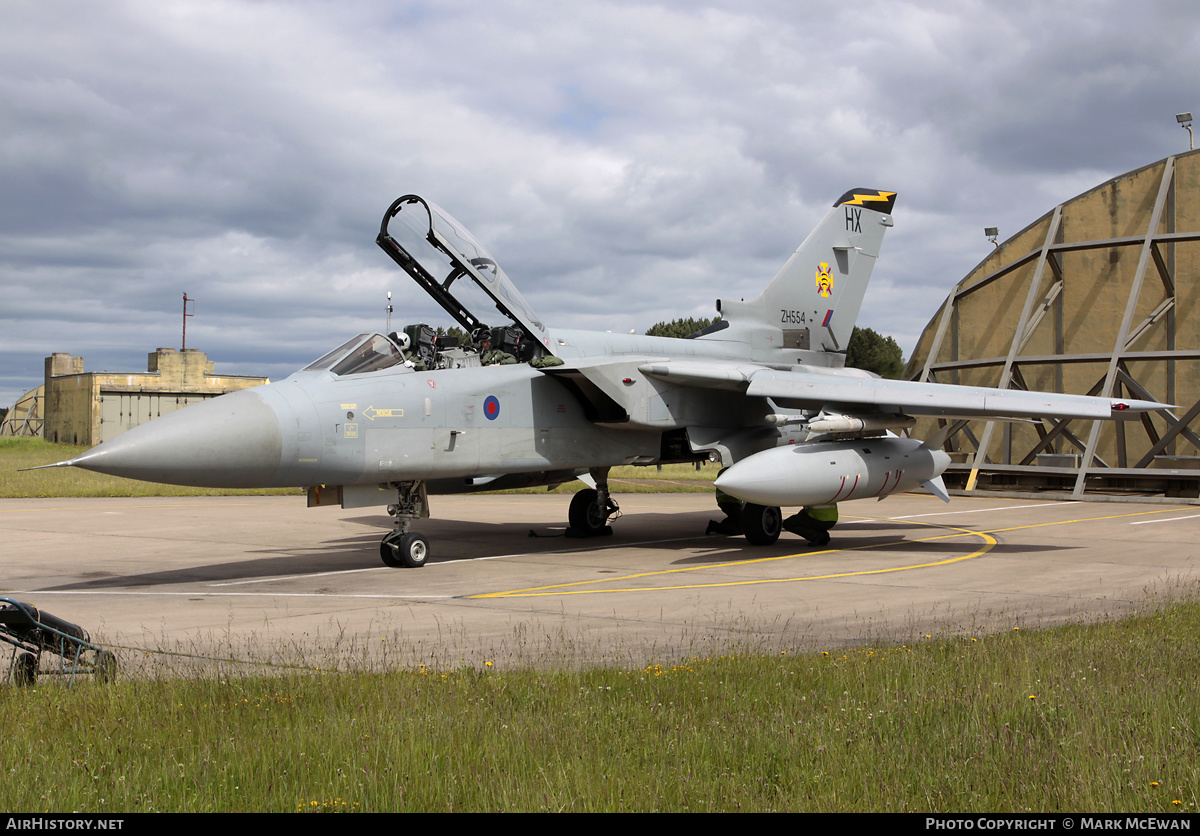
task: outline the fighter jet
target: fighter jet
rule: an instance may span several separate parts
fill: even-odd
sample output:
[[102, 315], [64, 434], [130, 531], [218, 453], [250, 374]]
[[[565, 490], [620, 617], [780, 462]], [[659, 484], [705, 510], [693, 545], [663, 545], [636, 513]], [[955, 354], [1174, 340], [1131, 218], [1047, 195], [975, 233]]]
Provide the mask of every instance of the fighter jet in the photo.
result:
[[[548, 328], [485, 248], [448, 213], [416, 194], [400, 197], [386, 210], [376, 243], [473, 338], [471, 346], [438, 337], [431, 326], [418, 322], [392, 334], [360, 333], [281, 382], [229, 394], [162, 416], [58, 465], [162, 483], [229, 488], [307, 487], [310, 506], [337, 504], [344, 508], [388, 505], [395, 524], [379, 545], [387, 566], [422, 567], [430, 556], [430, 543], [414, 527], [429, 516], [429, 495], [586, 481], [570, 502], [568, 532], [585, 537], [612, 532], [608, 524], [619, 511], [607, 484], [611, 467], [710, 460], [724, 466], [715, 484], [733, 509], [729, 522], [753, 545], [773, 544], [785, 527], [815, 542], [828, 542], [827, 527], [788, 526], [780, 507], [802, 507], [795, 518], [851, 500], [882, 497], [923, 486], [948, 502], [941, 475], [951, 460], [940, 448], [954, 421], [974, 416], [1018, 420], [1058, 418], [1109, 419], [1164, 406], [1150, 402], [888, 380], [845, 366], [846, 348], [886, 231], [893, 226], [894, 192], [855, 188], [843, 195], [755, 300], [718, 300], [715, 324], [683, 339]], [[899, 436], [920, 415], [949, 419], [949, 425], [927, 442]], [[471, 293], [484, 301], [467, 306]]]

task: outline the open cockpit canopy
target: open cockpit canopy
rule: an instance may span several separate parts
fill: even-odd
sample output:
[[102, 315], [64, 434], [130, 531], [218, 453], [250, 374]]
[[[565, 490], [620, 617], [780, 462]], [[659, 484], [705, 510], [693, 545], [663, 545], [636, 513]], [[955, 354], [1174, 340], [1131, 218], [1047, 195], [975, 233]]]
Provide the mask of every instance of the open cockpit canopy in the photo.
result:
[[[509, 318], [524, 334], [525, 341], [539, 347], [539, 353], [554, 353], [544, 325], [499, 265], [462, 225], [442, 209], [416, 195], [406, 195], [394, 201], [383, 218], [377, 244], [470, 334], [474, 334], [487, 321], [466, 306], [453, 291], [456, 282], [463, 277], [485, 292], [500, 313]], [[398, 219], [403, 229], [393, 234], [389, 227], [393, 219]]]

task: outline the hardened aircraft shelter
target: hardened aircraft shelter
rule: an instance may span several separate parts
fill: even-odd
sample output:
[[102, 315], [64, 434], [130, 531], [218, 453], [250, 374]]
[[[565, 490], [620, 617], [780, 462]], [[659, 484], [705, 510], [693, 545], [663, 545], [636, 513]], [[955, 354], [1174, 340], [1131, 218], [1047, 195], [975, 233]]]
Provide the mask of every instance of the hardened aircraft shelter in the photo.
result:
[[45, 382], [19, 399], [0, 427], [0, 436], [17, 435], [42, 437], [48, 441], [93, 446], [109, 440], [132, 427], [181, 408], [225, 393], [268, 383], [265, 377], [237, 375], [217, 375], [205, 353], [192, 349], [159, 348], [148, 356], [148, 370], [144, 373], [84, 371], [84, 358], [57, 352], [45, 359]]
[[[1117, 177], [1059, 205], [1000, 245], [955, 287], [921, 336], [906, 371], [911, 380], [1142, 399], [1177, 405], [1131, 421], [1045, 420], [1023, 423], [957, 422], [946, 445], [954, 461], [946, 476], [950, 486], [1024, 491], [1058, 489], [1081, 499], [1096, 493], [1200, 497], [1200, 425], [1194, 426], [1200, 405], [1200, 150], [1167, 158]], [[927, 437], [947, 421], [925, 420], [912, 430], [915, 437]]]

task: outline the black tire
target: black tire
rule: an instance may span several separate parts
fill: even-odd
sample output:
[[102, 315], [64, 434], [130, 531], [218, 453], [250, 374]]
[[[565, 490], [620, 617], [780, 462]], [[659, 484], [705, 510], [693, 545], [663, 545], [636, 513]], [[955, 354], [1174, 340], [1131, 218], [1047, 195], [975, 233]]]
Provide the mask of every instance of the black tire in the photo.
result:
[[97, 682], [108, 683], [115, 681], [117, 672], [117, 662], [114, 654], [107, 651], [97, 651], [95, 656], [94, 665], [94, 677]]
[[399, 558], [403, 566], [407, 568], [420, 568], [426, 564], [429, 554], [429, 544], [427, 539], [422, 535], [415, 533], [408, 533], [401, 538], [399, 546]]
[[22, 653], [15, 659], [12, 670], [12, 677], [14, 685], [18, 687], [31, 687], [36, 684], [39, 662], [38, 657], [31, 653]]
[[426, 540], [424, 535], [410, 533], [406, 534], [398, 534], [394, 531], [379, 542], [379, 555], [385, 566], [390, 566], [394, 569], [420, 569], [430, 557], [430, 541]]
[[742, 521], [743, 532], [748, 542], [756, 546], [764, 546], [774, 544], [779, 538], [782, 527], [782, 516], [780, 508], [772, 506], [764, 506], [748, 503], [743, 508]]
[[589, 488], [579, 491], [574, 495], [570, 504], [568, 518], [570, 527], [591, 536], [596, 536], [603, 532], [606, 526], [608, 516], [607, 509], [598, 502], [598, 491]]
[[391, 544], [395, 534], [389, 534], [382, 539], [379, 549], [382, 562], [387, 566], [391, 568], [402, 568], [403, 564], [401, 563], [397, 554], [397, 550], [393, 548]]
[[428, 559], [430, 549], [428, 541], [423, 535], [412, 533], [400, 535], [394, 532], [385, 537], [380, 544], [380, 555], [384, 564], [392, 568], [419, 568], [425, 565]]

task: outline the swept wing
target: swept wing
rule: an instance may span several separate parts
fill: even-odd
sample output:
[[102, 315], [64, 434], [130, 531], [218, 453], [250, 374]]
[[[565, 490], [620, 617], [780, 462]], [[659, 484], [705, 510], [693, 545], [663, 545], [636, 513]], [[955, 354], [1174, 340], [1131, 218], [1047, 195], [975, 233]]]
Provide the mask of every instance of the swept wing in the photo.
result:
[[899, 413], [916, 417], [934, 417], [1014, 419], [1053, 418], [1110, 419], [1128, 413], [1167, 409], [1169, 405], [1150, 401], [1106, 398], [1064, 394], [882, 379], [864, 372], [849, 369], [824, 371], [782, 370], [742, 363], [668, 361], [641, 365], [640, 370], [649, 376], [705, 388], [723, 388], [743, 391], [747, 396], [769, 398], [797, 409], [821, 409], [832, 405], [856, 407], [886, 413]]

